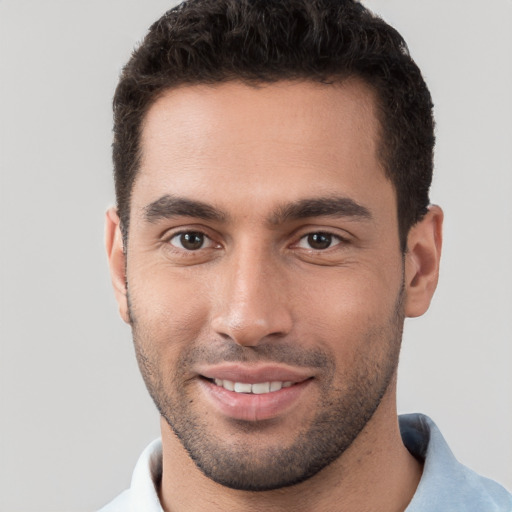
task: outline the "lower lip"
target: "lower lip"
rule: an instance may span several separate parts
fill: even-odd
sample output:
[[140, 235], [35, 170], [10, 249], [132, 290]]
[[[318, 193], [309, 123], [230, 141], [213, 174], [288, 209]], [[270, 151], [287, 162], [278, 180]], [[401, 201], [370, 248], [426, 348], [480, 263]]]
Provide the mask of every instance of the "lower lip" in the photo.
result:
[[207, 380], [201, 379], [200, 384], [209, 402], [224, 415], [232, 419], [257, 422], [274, 418], [288, 411], [299, 402], [299, 398], [311, 383], [311, 379], [309, 379], [278, 391], [261, 394], [238, 393], [233, 391], [230, 391]]

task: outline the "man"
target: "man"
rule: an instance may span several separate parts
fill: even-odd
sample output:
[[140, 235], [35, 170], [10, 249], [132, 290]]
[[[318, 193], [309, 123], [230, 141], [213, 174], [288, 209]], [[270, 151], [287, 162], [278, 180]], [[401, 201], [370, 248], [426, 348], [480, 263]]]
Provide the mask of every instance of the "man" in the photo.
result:
[[107, 248], [114, 287], [122, 318], [131, 325], [138, 363], [151, 396], [161, 414], [162, 439], [149, 446], [136, 465], [131, 488], [103, 510], [187, 511], [206, 510], [391, 511], [512, 510], [512, 497], [497, 484], [475, 474], [455, 461], [433, 421], [422, 415], [396, 417], [396, 375], [404, 317], [416, 317], [426, 312], [437, 283], [441, 245], [442, 210], [428, 203], [434, 141], [431, 97], [399, 33], [352, 0], [191, 0], [168, 12], [153, 27], [125, 68], [114, 98], [115, 125], [114, 156], [117, 208], [107, 212]]

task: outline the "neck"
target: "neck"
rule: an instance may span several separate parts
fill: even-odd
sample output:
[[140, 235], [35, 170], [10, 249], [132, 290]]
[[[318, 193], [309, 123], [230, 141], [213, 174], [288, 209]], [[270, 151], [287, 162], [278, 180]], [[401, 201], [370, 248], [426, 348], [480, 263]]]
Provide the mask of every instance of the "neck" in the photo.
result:
[[249, 492], [227, 488], [205, 477], [195, 465], [166, 422], [162, 419], [163, 470], [160, 497], [165, 512], [191, 512], [207, 510], [211, 512], [234, 510], [238, 512], [265, 511], [279, 512], [293, 510], [298, 512], [315, 511], [393, 512], [404, 511], [413, 496], [421, 476], [422, 467], [403, 445], [398, 426], [395, 399], [395, 383], [393, 383], [370, 421], [348, 449], [334, 462], [313, 477], [300, 484], [273, 491]]

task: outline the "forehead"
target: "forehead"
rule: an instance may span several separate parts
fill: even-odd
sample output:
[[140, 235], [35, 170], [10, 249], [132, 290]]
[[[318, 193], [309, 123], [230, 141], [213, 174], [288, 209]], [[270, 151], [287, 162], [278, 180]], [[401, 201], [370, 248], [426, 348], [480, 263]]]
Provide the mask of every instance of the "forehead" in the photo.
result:
[[[353, 78], [334, 84], [326, 84], [311, 82], [281, 82], [253, 86], [235, 82], [207, 85], [184, 86], [164, 92], [150, 108], [144, 120], [142, 128], [142, 141], [143, 157], [151, 156], [147, 151], [153, 145], [172, 144], [185, 148], [193, 143], [197, 155], [201, 154], [202, 150], [211, 150], [221, 129], [221, 137], [230, 137], [226, 142], [233, 146], [239, 144], [270, 142], [276, 137], [283, 142], [289, 141], [296, 144], [306, 144], [313, 140], [321, 144], [322, 148], [351, 149], [355, 142], [360, 150], [374, 150], [379, 126], [375, 113], [374, 91], [361, 80]], [[341, 139], [347, 127], [355, 136], [349, 145]]]
[[355, 78], [336, 84], [324, 84], [308, 82], [284, 82], [255, 86], [234, 82], [212, 85], [183, 86], [165, 92], [149, 109], [142, 127], [141, 148], [141, 167], [134, 186], [133, 200], [141, 206], [166, 193], [177, 194], [187, 197], [222, 200], [229, 196], [233, 206], [238, 195], [242, 206], [245, 194], [258, 195], [266, 200], [301, 199], [305, 195], [327, 196], [334, 193], [346, 196], [362, 196], [382, 186], [389, 194], [390, 182], [386, 179], [378, 158], [379, 125], [375, 112], [374, 94], [370, 87]]

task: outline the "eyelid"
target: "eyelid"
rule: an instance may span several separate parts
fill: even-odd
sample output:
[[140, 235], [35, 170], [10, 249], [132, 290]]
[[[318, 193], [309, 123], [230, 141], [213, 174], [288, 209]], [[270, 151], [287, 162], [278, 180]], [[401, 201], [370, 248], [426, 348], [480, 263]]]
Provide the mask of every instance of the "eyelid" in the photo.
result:
[[[201, 226], [189, 225], [191, 226], [181, 226], [166, 230], [161, 237], [163, 243], [178, 251], [191, 252], [197, 252], [204, 249], [208, 249], [221, 246], [220, 245], [210, 231]], [[208, 245], [194, 251], [184, 248], [183, 248], [171, 243], [171, 241], [178, 236], [188, 233], [196, 233], [202, 235], [206, 241], [209, 241]]]
[[195, 252], [194, 250], [185, 248], [181, 243], [181, 241], [179, 245], [176, 245], [171, 241], [185, 234], [195, 234], [203, 236], [203, 245], [196, 250], [206, 249], [212, 247], [214, 244], [213, 240], [210, 237], [203, 233], [198, 231], [183, 231], [174, 233], [168, 240], [168, 243], [179, 250], [183, 250], [189, 252]]
[[294, 231], [293, 238], [296, 240], [295, 245], [299, 241], [310, 235], [317, 234], [321, 234], [328, 235], [341, 241], [342, 242], [348, 243], [352, 241], [357, 237], [349, 231], [343, 228], [329, 225], [325, 226], [320, 224], [307, 224], [309, 225], [304, 225]]
[[[294, 245], [303, 249], [311, 251], [325, 252], [330, 250], [339, 245], [344, 243], [348, 243], [347, 238], [337, 234], [324, 230], [314, 230], [304, 234], [299, 237], [298, 241]], [[300, 245], [302, 241], [307, 240], [308, 236], [319, 234], [326, 236], [331, 237], [332, 241], [331, 245], [324, 249], [316, 249], [312, 247], [301, 247]]]

